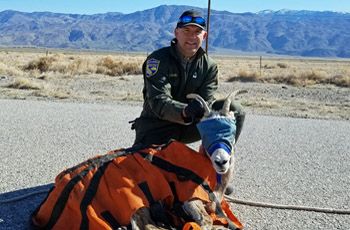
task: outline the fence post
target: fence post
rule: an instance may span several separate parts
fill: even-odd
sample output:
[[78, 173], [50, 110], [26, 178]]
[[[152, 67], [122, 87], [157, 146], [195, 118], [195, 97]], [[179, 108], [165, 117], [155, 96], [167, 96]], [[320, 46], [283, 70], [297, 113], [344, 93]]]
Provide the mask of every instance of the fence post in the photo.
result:
[[260, 78], [262, 75], [262, 56], [260, 56]]

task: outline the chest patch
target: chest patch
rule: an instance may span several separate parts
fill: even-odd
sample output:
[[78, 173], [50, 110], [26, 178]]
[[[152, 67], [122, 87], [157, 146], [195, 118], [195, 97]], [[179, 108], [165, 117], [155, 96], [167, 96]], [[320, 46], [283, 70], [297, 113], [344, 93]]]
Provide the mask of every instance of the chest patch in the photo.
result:
[[160, 61], [156, 59], [152, 58], [148, 60], [147, 59], [146, 68], [146, 77], [150, 77], [154, 76], [157, 72], [159, 67]]

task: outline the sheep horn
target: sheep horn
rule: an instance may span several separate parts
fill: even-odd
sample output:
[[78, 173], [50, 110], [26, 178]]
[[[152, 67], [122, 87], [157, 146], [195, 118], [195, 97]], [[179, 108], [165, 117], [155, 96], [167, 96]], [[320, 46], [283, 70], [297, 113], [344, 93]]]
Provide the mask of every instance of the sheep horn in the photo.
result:
[[206, 102], [200, 95], [196, 94], [195, 94], [191, 93], [193, 94], [188, 94], [186, 97], [189, 99], [196, 99], [200, 101], [203, 105], [205, 110], [204, 117], [208, 117], [210, 114], [210, 109]]
[[221, 111], [221, 114], [226, 116], [230, 111], [230, 107], [232, 99], [236, 97], [236, 96], [240, 94], [246, 93], [249, 91], [245, 90], [237, 90], [235, 91], [230, 93], [226, 98], [224, 102], [224, 104]]
[[230, 111], [231, 97], [233, 93], [230, 93], [226, 98], [224, 102], [223, 106], [220, 112], [222, 115], [227, 116], [227, 115], [229, 112]]

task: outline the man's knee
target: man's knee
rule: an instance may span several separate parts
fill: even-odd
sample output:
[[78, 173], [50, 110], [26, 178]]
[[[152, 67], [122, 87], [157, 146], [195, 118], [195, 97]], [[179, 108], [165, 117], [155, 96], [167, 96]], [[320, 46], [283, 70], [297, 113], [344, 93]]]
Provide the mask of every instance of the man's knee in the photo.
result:
[[183, 126], [180, 139], [178, 140], [180, 141], [187, 144], [195, 142], [200, 140], [201, 138], [201, 137], [198, 130], [196, 126], [196, 124], [194, 124], [187, 126]]

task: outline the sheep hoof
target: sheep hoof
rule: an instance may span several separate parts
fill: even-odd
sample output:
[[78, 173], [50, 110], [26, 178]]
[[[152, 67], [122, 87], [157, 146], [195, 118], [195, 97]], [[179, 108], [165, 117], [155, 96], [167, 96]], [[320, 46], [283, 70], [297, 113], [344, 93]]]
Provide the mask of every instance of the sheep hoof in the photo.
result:
[[234, 189], [233, 186], [234, 185], [229, 184], [226, 189], [225, 191], [225, 195], [229, 195], [228, 196], [232, 194]]

